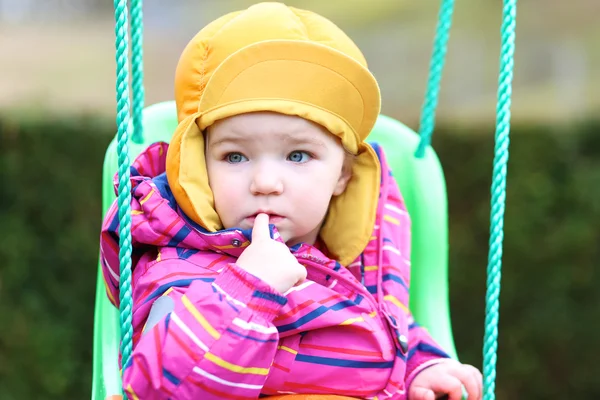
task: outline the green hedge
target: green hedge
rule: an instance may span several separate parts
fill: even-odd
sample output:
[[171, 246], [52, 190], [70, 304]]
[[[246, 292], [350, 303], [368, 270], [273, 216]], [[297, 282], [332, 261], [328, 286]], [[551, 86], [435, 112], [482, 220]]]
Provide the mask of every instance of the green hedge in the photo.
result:
[[[88, 117], [69, 121], [43, 120], [21, 124], [0, 118], [0, 222], [3, 233], [0, 248], [0, 399], [85, 399], [90, 395], [93, 306], [101, 206], [100, 184], [103, 155], [114, 131], [114, 124]], [[600, 394], [600, 383], [596, 355], [600, 353], [600, 341], [596, 340], [600, 310], [599, 274], [596, 268], [600, 260], [600, 123], [588, 123], [575, 126], [551, 127], [513, 126], [508, 188], [497, 388], [498, 399], [597, 398]], [[481, 127], [467, 130], [440, 129], [433, 138], [447, 174], [451, 216], [451, 301], [457, 346], [462, 359], [480, 366], [482, 341], [489, 220], [489, 192], [493, 146], [493, 128]]]

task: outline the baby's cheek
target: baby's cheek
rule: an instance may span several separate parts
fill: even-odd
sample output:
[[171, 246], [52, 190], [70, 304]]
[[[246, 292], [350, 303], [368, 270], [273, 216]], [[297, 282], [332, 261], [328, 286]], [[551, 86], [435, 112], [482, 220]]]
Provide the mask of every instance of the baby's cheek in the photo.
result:
[[216, 211], [220, 214], [224, 224], [230, 218], [235, 210], [240, 208], [239, 205], [243, 200], [240, 196], [239, 189], [236, 189], [237, 186], [235, 182], [230, 182], [230, 184], [223, 185], [222, 183], [215, 185], [212, 189]]
[[308, 219], [312, 222], [317, 221], [321, 221], [325, 216], [329, 208], [331, 200], [331, 194], [327, 192], [315, 192], [306, 203], [307, 212], [309, 212], [310, 216]]

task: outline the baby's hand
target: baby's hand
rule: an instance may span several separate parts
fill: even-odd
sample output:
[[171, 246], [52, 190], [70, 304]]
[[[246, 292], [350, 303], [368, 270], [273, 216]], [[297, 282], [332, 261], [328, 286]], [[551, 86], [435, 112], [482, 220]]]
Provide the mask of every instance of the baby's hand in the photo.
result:
[[301, 265], [293, 255], [285, 244], [271, 239], [269, 228], [269, 215], [261, 213], [256, 216], [254, 223], [252, 234], [252, 242], [243, 252], [237, 260], [237, 265], [253, 275], [257, 277], [277, 290], [281, 293], [284, 293], [292, 287], [306, 279], [307, 273], [305, 267]]
[[466, 365], [453, 360], [448, 360], [425, 369], [416, 376], [408, 390], [408, 400], [433, 400], [446, 397], [449, 400], [462, 400], [462, 386], [464, 386], [468, 395], [468, 400], [480, 400], [482, 397], [482, 376], [478, 369], [470, 365]]

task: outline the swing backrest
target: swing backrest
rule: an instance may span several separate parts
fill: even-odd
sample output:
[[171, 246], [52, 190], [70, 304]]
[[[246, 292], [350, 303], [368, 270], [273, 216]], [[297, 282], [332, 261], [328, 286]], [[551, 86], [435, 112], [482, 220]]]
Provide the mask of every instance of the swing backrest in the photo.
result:
[[[412, 219], [412, 270], [410, 307], [417, 321], [428, 328], [432, 335], [452, 356], [456, 356], [450, 321], [448, 294], [448, 224], [446, 188], [442, 167], [433, 149], [428, 148], [423, 158], [415, 158], [414, 153], [419, 141], [418, 134], [396, 120], [381, 114], [369, 139], [382, 145], [405, 200]], [[108, 301], [99, 263], [98, 265], [95, 307], [93, 349], [93, 375], [92, 400], [103, 400], [108, 396], [122, 393], [118, 359], [120, 335], [119, 311]], [[130, 159], [134, 158], [150, 144], [159, 141], [169, 142], [177, 124], [175, 101], [168, 101], [147, 107], [143, 112], [144, 140], [142, 144], [130, 143]], [[102, 213], [103, 217], [114, 200], [113, 176], [117, 170], [117, 142], [115, 138], [108, 147], [104, 160], [102, 184], [103, 208]]]

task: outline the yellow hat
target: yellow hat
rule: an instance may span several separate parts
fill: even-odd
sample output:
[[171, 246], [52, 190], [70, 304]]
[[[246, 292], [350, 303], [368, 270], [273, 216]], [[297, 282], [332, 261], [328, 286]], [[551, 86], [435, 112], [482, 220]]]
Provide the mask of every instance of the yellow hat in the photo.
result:
[[330, 21], [314, 13], [289, 7], [280, 3], [268, 2], [254, 5], [245, 10], [228, 14], [210, 23], [193, 38], [182, 53], [176, 72], [175, 93], [179, 122], [167, 154], [167, 178], [178, 205], [194, 221], [210, 231], [222, 230], [222, 224], [216, 211], [205, 164], [203, 131], [217, 120], [244, 113], [259, 111], [271, 111], [302, 117], [322, 125], [340, 139], [346, 149], [357, 156], [353, 169], [353, 176], [343, 194], [332, 199], [327, 217], [319, 235], [332, 255], [343, 265], [348, 265], [363, 251], [372, 234], [377, 206], [380, 171], [379, 161], [373, 149], [364, 142], [374, 125], [380, 111], [380, 93], [376, 80], [369, 71], [363, 55], [349, 37]]

